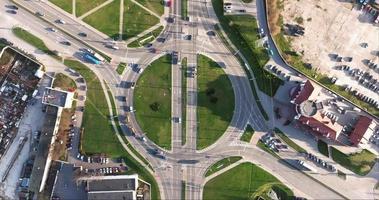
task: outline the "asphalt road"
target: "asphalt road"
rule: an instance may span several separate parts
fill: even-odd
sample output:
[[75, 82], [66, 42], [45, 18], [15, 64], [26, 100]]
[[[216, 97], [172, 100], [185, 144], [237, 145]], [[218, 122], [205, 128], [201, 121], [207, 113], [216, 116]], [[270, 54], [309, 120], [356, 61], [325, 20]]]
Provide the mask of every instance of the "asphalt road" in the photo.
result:
[[[248, 122], [257, 131], [268, 131], [269, 127], [259, 111], [252, 94], [249, 82], [243, 70], [236, 59], [223, 45], [218, 37], [205, 35], [207, 31], [212, 30], [217, 20], [213, 11], [210, 1], [189, 1], [189, 15], [191, 19], [191, 23], [181, 21], [178, 16], [176, 22], [168, 25], [162, 35], [167, 38], [165, 43], [154, 42], [153, 46], [158, 50], [156, 54], [150, 53], [148, 49], [142, 48], [128, 50], [128, 55], [134, 58], [139, 65], [144, 68], [155, 59], [173, 50], [179, 50], [181, 57], [187, 56], [189, 66], [197, 66], [196, 54], [203, 53], [217, 62], [222, 62], [226, 65], [224, 69], [233, 86], [236, 104], [233, 118], [228, 128], [222, 137], [213, 145], [201, 151], [196, 151], [196, 101], [197, 83], [196, 78], [187, 78], [187, 98], [189, 103], [186, 107], [187, 111], [186, 144], [182, 146], [175, 142], [181, 140], [181, 126], [172, 125], [174, 139], [173, 152], [165, 151], [166, 161], [148, 154], [147, 149], [159, 147], [149, 140], [145, 142], [130, 134], [132, 128], [137, 136], [142, 136], [143, 132], [136, 121], [133, 113], [126, 112], [124, 107], [133, 105], [133, 89], [124, 87], [123, 82], [136, 82], [140, 74], [128, 68], [123, 75], [119, 76], [111, 65], [105, 64], [97, 66], [86, 63], [98, 76], [109, 84], [114, 96], [126, 96], [126, 102], [115, 100], [119, 112], [120, 118], [128, 116], [129, 121], [121, 124], [126, 136], [135, 149], [150, 162], [154, 169], [154, 173], [161, 191], [162, 199], [180, 199], [181, 193], [181, 180], [186, 181], [186, 199], [201, 199], [204, 182], [204, 175], [208, 167], [215, 162], [225, 157], [233, 155], [243, 155], [245, 159], [256, 163], [290, 185], [295, 191], [300, 191], [311, 198], [320, 198], [320, 192], [329, 198], [340, 199], [338, 195], [296, 170], [291, 169], [286, 165], [278, 161], [268, 154], [256, 148], [249, 148], [239, 143], [239, 137]], [[84, 48], [83, 44], [60, 32], [54, 33], [46, 31], [47, 24], [29, 13], [19, 9], [14, 18], [24, 27], [28, 27], [32, 33], [38, 35], [54, 49], [61, 51], [67, 56], [80, 58], [79, 49]], [[179, 66], [173, 65], [173, 83], [175, 87], [172, 98], [177, 101], [181, 96], [181, 83]], [[181, 101], [173, 102], [173, 115], [181, 115]], [[76, 23], [74, 19], [67, 19], [60, 13], [56, 12], [56, 15], [52, 15], [51, 20], [57, 17], [66, 19], [67, 25]], [[182, 40], [183, 30], [187, 30], [194, 36], [191, 41]], [[180, 2], [176, 2], [171, 10], [172, 15], [177, 16], [180, 10]], [[73, 45], [65, 46], [59, 44], [59, 40], [69, 40]], [[261, 20], [262, 12], [259, 1], [257, 1], [258, 15], [258, 20]], [[121, 56], [125, 53], [121, 49], [120, 53], [114, 53], [114, 57]], [[83, 29], [72, 29], [75, 33]], [[7, 1], [2, 1], [0, 5], [7, 3]], [[196, 162], [188, 162], [188, 158]], [[93, 37], [99, 37], [94, 32]], [[98, 44], [98, 48], [104, 48]], [[45, 16], [49, 15], [47, 10]], [[57, 41], [52, 43], [47, 41]], [[29, 21], [25, 22], [26, 17]]]

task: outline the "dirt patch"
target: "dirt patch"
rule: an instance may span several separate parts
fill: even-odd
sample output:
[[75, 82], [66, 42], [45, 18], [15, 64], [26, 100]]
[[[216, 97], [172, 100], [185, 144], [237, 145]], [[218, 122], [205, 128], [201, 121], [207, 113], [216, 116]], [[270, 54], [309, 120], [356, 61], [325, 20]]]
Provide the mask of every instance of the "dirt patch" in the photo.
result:
[[281, 0], [267, 0], [266, 3], [267, 3], [268, 17], [268, 24], [271, 31], [271, 34], [274, 36], [280, 33], [281, 28], [280, 25], [281, 16], [280, 14], [283, 7], [283, 1]]

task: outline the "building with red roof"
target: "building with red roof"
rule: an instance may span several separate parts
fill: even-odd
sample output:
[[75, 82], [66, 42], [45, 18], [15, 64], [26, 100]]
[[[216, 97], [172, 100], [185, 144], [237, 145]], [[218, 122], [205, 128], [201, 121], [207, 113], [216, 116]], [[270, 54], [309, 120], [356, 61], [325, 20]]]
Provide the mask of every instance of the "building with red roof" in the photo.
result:
[[364, 144], [368, 142], [370, 138], [374, 131], [375, 125], [373, 122], [373, 119], [369, 118], [370, 117], [363, 116], [361, 115], [355, 125], [353, 130], [349, 136], [349, 139], [353, 146], [358, 146], [358, 144], [362, 143]]

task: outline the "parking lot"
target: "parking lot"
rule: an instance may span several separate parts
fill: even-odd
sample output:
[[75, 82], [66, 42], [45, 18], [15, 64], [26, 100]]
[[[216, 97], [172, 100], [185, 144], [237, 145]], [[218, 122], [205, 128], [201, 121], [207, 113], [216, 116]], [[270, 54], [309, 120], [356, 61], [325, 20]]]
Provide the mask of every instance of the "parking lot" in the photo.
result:
[[342, 1], [318, 1], [304, 0], [302, 1], [285, 1], [283, 14], [284, 24], [299, 25], [304, 28], [304, 34], [296, 37], [290, 37], [293, 39], [291, 43], [294, 50], [299, 54], [303, 55], [304, 62], [309, 63], [315, 68], [330, 77], [334, 77], [335, 84], [348, 87], [351, 91], [355, 91], [356, 96], [366, 102], [374, 106], [379, 107], [378, 103], [373, 102], [379, 98], [379, 94], [378, 90], [379, 86], [379, 68], [378, 70], [379, 53], [378, 24], [375, 24], [374, 19], [379, 15], [379, 11], [376, 11], [369, 6], [355, 7], [351, 3]]

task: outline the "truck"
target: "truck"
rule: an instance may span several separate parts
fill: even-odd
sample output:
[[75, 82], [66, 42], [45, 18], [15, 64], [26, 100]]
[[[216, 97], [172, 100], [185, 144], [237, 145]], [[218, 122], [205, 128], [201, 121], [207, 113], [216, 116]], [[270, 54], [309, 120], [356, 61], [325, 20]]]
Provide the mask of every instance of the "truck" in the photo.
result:
[[84, 53], [84, 58], [88, 61], [94, 64], [100, 64], [101, 62], [92, 55], [87, 53], [85, 55]]
[[101, 62], [104, 62], [105, 60], [106, 59], [97, 53], [95, 52], [91, 55], [93, 55], [93, 57]]

